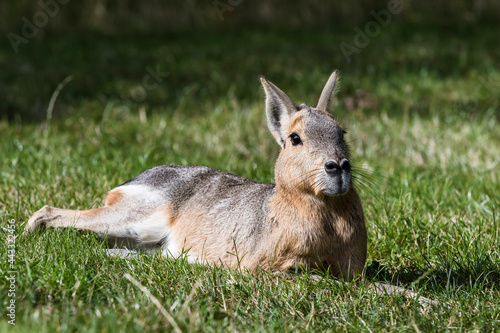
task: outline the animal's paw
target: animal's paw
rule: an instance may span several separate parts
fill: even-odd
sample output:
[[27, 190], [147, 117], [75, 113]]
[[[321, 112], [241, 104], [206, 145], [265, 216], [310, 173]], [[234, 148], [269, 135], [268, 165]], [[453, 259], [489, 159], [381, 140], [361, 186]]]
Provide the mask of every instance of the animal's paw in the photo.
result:
[[40, 228], [44, 227], [46, 223], [57, 218], [57, 216], [52, 215], [51, 212], [53, 208], [54, 207], [47, 206], [47, 205], [42, 208], [33, 214], [28, 221], [24, 229], [23, 235], [25, 235]]

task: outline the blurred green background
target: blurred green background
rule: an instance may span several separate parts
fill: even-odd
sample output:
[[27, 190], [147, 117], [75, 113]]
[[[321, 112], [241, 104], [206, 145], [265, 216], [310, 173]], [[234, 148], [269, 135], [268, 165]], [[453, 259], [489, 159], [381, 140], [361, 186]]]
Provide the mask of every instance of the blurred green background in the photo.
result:
[[[0, 31], [3, 36], [0, 49], [0, 116], [11, 121], [40, 121], [46, 119], [50, 99], [59, 84], [68, 76], [73, 77], [59, 96], [49, 117], [60, 118], [76, 112], [85, 112], [86, 116], [98, 117], [109, 101], [134, 111], [143, 106], [146, 111], [172, 112], [181, 108], [186, 112], [205, 112], [223, 96], [230, 94], [244, 103], [263, 99], [257, 78], [262, 74], [277, 82], [285, 90], [294, 92], [312, 104], [321, 79], [334, 69], [340, 69], [344, 75], [341, 102], [349, 108], [361, 107], [367, 110], [386, 107], [400, 113], [401, 108], [428, 114], [431, 100], [453, 106], [454, 111], [477, 113], [498, 102], [500, 50], [499, 46], [500, 2], [492, 0], [464, 0], [449, 2], [425, 1], [369, 1], [365, 0], [334, 2], [312, 1], [253, 1], [233, 0], [211, 1], [135, 1], [101, 0], [80, 2], [64, 0], [23, 1], [5, 1], [0, 4]], [[411, 84], [437, 78], [444, 85], [437, 91], [429, 91], [437, 88], [412, 89]], [[456, 93], [456, 77], [467, 78], [473, 88], [465, 95]], [[390, 94], [381, 94], [374, 90], [380, 83], [389, 84]], [[389, 5], [400, 9], [396, 14], [389, 13]], [[151, 72], [163, 73], [151, 82]]]

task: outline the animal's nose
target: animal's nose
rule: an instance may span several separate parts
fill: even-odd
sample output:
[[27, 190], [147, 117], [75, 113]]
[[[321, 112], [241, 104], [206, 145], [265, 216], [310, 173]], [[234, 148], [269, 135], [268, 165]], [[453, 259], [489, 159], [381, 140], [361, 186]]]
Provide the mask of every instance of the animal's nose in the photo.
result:
[[343, 159], [340, 164], [340, 165], [335, 161], [331, 160], [325, 163], [325, 171], [329, 174], [333, 175], [337, 174], [341, 172], [341, 170], [345, 172], [350, 172], [351, 168], [349, 161], [347, 159]]
[[328, 174], [332, 174], [333, 175], [339, 173], [340, 169], [340, 168], [339, 164], [335, 161], [332, 160], [325, 163], [325, 170]]
[[350, 172], [351, 171], [351, 167], [350, 163], [347, 159], [343, 159], [340, 164], [341, 169], [346, 172]]

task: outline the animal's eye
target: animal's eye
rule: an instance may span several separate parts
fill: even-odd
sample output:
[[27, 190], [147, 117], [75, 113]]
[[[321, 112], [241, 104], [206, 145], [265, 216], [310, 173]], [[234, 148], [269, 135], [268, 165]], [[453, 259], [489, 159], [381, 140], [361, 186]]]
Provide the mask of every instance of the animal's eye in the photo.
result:
[[296, 133], [292, 133], [290, 136], [291, 140], [293, 146], [295, 146], [301, 143], [302, 142], [300, 137]]

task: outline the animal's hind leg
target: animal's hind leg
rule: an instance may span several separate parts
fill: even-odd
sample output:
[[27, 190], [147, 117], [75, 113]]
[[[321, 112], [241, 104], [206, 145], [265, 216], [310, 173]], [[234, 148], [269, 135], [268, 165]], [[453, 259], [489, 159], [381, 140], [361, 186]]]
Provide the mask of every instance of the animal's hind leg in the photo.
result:
[[157, 247], [166, 241], [170, 232], [169, 223], [172, 218], [169, 207], [164, 201], [149, 194], [149, 198], [138, 196], [143, 199], [137, 199], [137, 194], [144, 190], [136, 186], [124, 186], [110, 192], [106, 200], [107, 206], [88, 210], [68, 210], [45, 206], [34, 214], [29, 220], [25, 228], [25, 234], [43, 226], [49, 228], [68, 227], [95, 232], [106, 237], [111, 245], [137, 245], [143, 247]]
[[104, 221], [103, 215], [108, 215], [105, 210], [109, 207], [105, 207], [88, 210], [71, 210], [61, 209], [45, 205], [42, 209], [41, 209], [31, 216], [25, 228], [25, 233], [33, 231], [41, 227], [53, 228], [64, 227], [71, 227], [84, 230], [88, 230], [102, 234], [108, 231], [113, 224], [113, 220]]
[[25, 228], [25, 233], [41, 228], [65, 228], [70, 227], [82, 230], [86, 230], [94, 232], [106, 238], [107, 242], [110, 247], [123, 247], [130, 248], [138, 245], [137, 239], [124, 237], [120, 237], [125, 234], [124, 229], [119, 216], [110, 212], [111, 207], [105, 207], [88, 210], [67, 210], [48, 206], [45, 206], [35, 213], [29, 220]]

